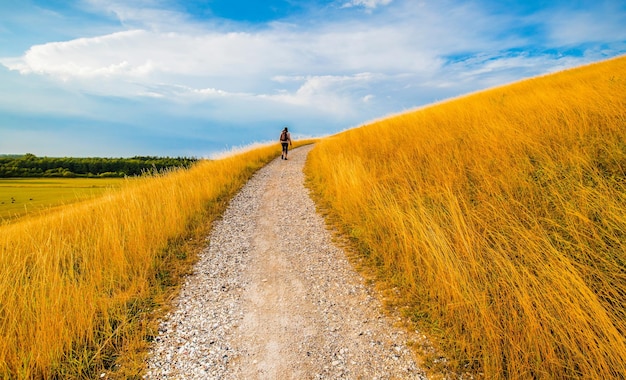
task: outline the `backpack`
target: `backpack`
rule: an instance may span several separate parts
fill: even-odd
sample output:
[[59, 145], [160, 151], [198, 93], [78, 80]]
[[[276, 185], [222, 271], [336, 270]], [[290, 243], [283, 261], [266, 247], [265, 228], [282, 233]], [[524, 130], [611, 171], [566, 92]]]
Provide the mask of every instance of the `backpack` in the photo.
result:
[[281, 132], [280, 141], [288, 141], [287, 134], [286, 130]]

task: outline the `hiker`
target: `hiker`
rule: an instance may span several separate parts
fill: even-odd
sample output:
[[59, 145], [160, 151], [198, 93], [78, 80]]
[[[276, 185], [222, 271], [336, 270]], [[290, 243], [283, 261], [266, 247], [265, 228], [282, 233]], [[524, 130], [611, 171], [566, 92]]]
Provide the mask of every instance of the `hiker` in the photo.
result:
[[289, 145], [292, 145], [292, 142], [290, 134], [287, 127], [285, 127], [281, 133], [280, 137], [280, 141], [282, 146], [282, 150], [281, 159], [286, 160], [287, 160], [288, 148]]

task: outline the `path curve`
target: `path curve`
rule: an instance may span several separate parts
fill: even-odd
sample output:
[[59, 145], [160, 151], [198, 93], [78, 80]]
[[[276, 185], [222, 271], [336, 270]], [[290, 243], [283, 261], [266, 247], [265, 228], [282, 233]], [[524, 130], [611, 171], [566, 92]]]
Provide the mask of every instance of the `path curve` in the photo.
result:
[[410, 350], [405, 346], [408, 336], [383, 313], [374, 293], [353, 270], [341, 249], [335, 246], [304, 185], [303, 165], [312, 145], [292, 150], [289, 161], [278, 158], [257, 172], [230, 204], [222, 219], [216, 222], [209, 238], [209, 244], [184, 284], [171, 312], [162, 323], [147, 363], [146, 379], [425, 379]]

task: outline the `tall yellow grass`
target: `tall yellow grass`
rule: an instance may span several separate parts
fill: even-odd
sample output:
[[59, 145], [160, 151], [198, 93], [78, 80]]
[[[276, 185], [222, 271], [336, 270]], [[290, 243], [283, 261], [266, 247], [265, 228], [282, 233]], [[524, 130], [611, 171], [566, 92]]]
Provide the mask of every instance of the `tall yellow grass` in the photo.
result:
[[144, 321], [162, 289], [167, 283], [173, 255], [188, 256], [188, 252], [168, 252], [167, 247], [174, 241], [188, 234], [195, 224], [208, 224], [219, 215], [228, 199], [240, 188], [255, 171], [277, 155], [281, 147], [271, 146], [214, 161], [204, 161], [191, 168], [133, 181], [123, 188], [91, 201], [69, 205], [58, 211], [0, 226], [0, 378], [94, 378], [120, 360], [119, 356], [134, 342], [144, 340], [149, 333]]
[[626, 60], [624, 57], [506, 86], [390, 118], [322, 140], [311, 153], [306, 168], [311, 187], [389, 285], [401, 288], [404, 302], [417, 324], [440, 344], [456, 371], [470, 371], [489, 379], [594, 379], [623, 378], [626, 371]]

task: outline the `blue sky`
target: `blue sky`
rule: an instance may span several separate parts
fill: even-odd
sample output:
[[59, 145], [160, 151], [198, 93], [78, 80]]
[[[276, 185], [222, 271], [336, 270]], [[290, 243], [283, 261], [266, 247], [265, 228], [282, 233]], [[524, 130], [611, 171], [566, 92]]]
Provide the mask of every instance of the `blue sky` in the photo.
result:
[[329, 135], [386, 116], [467, 93], [605, 59], [626, 53], [626, 1], [622, 0], [422, 0], [74, 0], [3, 0], [0, 4], [0, 154], [31, 153], [41, 156], [88, 156], [121, 157], [145, 155], [205, 157], [231, 148], [275, 139], [286, 124], [296, 137]]

